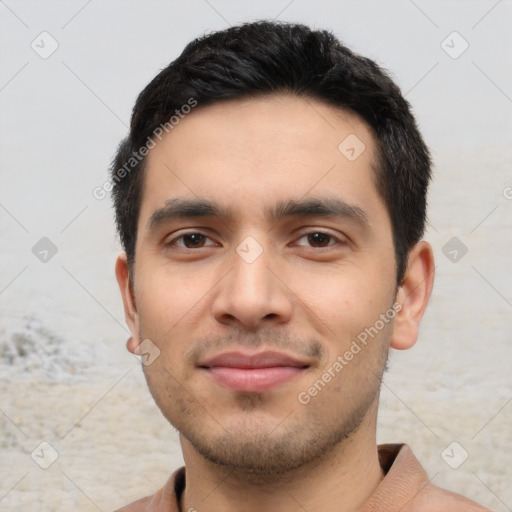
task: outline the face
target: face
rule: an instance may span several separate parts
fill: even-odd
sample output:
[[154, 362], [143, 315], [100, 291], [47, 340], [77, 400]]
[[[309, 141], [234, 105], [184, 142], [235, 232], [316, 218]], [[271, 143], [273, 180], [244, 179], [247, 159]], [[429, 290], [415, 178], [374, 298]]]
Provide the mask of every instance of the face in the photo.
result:
[[126, 292], [125, 259], [118, 261], [118, 275], [134, 340], [131, 347], [149, 339], [154, 360], [143, 367], [151, 393], [164, 415], [193, 449], [210, 461], [247, 471], [271, 473], [297, 468], [317, 458], [357, 430], [374, 409], [393, 331], [394, 301], [397, 293], [392, 230], [387, 209], [375, 186], [376, 145], [372, 133], [358, 117], [317, 100], [279, 95], [226, 102], [196, 109], [180, 122], [148, 155], [138, 228], [133, 292]]

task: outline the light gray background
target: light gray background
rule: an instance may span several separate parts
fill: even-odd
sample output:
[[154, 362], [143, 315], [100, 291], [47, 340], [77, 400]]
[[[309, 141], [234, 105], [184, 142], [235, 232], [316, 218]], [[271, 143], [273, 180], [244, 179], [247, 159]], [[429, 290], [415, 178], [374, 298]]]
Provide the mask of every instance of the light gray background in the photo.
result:
[[[114, 273], [114, 260], [120, 248], [115, 233], [110, 199], [96, 200], [91, 191], [108, 180], [107, 169], [119, 141], [127, 132], [130, 113], [137, 94], [158, 71], [179, 55], [186, 43], [198, 35], [244, 21], [267, 18], [301, 22], [334, 31], [351, 48], [374, 59], [390, 71], [412, 105], [436, 165], [431, 189], [427, 238], [435, 248], [437, 273], [433, 296], [417, 345], [409, 351], [392, 352], [390, 368], [383, 385], [378, 434], [379, 442], [408, 442], [436, 484], [466, 495], [498, 511], [512, 510], [511, 469], [512, 448], [511, 315], [512, 301], [510, 228], [512, 221], [511, 135], [512, 131], [511, 1], [319, 1], [295, 0], [248, 2], [216, 0], [170, 1], [0, 1], [0, 411], [0, 509], [5, 510], [110, 510], [157, 489], [182, 461], [175, 431], [164, 421], [148, 393], [138, 361], [123, 348], [128, 335]], [[440, 45], [455, 30], [470, 46], [457, 58], [450, 57]], [[33, 41], [41, 47], [42, 31], [47, 31], [60, 46], [45, 60], [30, 47]], [[42, 237], [50, 238], [58, 252], [45, 264], [31, 250]], [[458, 261], [452, 262], [442, 249], [453, 236], [459, 240]], [[451, 37], [445, 42], [457, 53], [464, 41]], [[59, 456], [47, 470], [35, 463], [51, 463], [53, 453]], [[450, 467], [466, 453], [469, 457], [456, 469]], [[461, 243], [468, 249], [462, 258]]]

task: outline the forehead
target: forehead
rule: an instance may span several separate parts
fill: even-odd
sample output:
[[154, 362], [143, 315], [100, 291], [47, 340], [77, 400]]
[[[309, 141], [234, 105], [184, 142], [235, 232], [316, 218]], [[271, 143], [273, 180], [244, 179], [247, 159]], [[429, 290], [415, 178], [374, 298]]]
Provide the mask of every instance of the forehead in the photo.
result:
[[171, 196], [206, 199], [227, 206], [239, 220], [246, 215], [252, 219], [262, 216], [279, 201], [296, 200], [312, 195], [337, 195], [349, 204], [367, 204], [369, 213], [384, 206], [374, 184], [376, 153], [375, 139], [369, 127], [356, 115], [316, 99], [281, 94], [225, 101], [206, 106], [198, 105], [165, 135], [148, 154], [139, 222], [141, 230], [157, 208], [163, 207]]

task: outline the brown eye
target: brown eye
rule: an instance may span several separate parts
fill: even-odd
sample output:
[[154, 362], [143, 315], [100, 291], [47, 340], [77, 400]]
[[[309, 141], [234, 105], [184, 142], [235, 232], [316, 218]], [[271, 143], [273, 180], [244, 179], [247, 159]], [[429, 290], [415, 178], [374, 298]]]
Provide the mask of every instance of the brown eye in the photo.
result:
[[320, 248], [329, 247], [336, 244], [336, 238], [332, 235], [322, 232], [311, 232], [303, 235], [298, 241], [306, 239], [306, 243], [299, 243], [299, 245], [308, 246], [314, 248]]
[[312, 246], [317, 247], [324, 247], [329, 245], [329, 241], [332, 237], [331, 236], [324, 233], [318, 232], [314, 233], [312, 233], [307, 235], [308, 239], [308, 241]]
[[184, 243], [187, 248], [192, 248], [201, 247], [205, 244], [204, 243], [206, 237], [198, 233], [195, 233], [191, 234], [185, 235], [182, 237]]
[[[168, 248], [173, 246], [180, 248], [193, 249], [216, 245], [209, 237], [201, 233], [197, 232], [190, 232], [174, 238], [164, 244]], [[208, 239], [212, 243], [205, 243]]]

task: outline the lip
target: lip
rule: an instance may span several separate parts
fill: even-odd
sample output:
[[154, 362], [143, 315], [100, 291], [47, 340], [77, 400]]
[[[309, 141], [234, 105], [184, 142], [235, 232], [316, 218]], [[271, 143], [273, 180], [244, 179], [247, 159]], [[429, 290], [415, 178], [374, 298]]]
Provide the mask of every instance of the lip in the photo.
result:
[[201, 363], [200, 368], [206, 371], [219, 385], [238, 392], [259, 393], [271, 390], [291, 380], [301, 374], [308, 368], [309, 364], [286, 354], [270, 351], [253, 354], [238, 352], [227, 352], [216, 356]]

